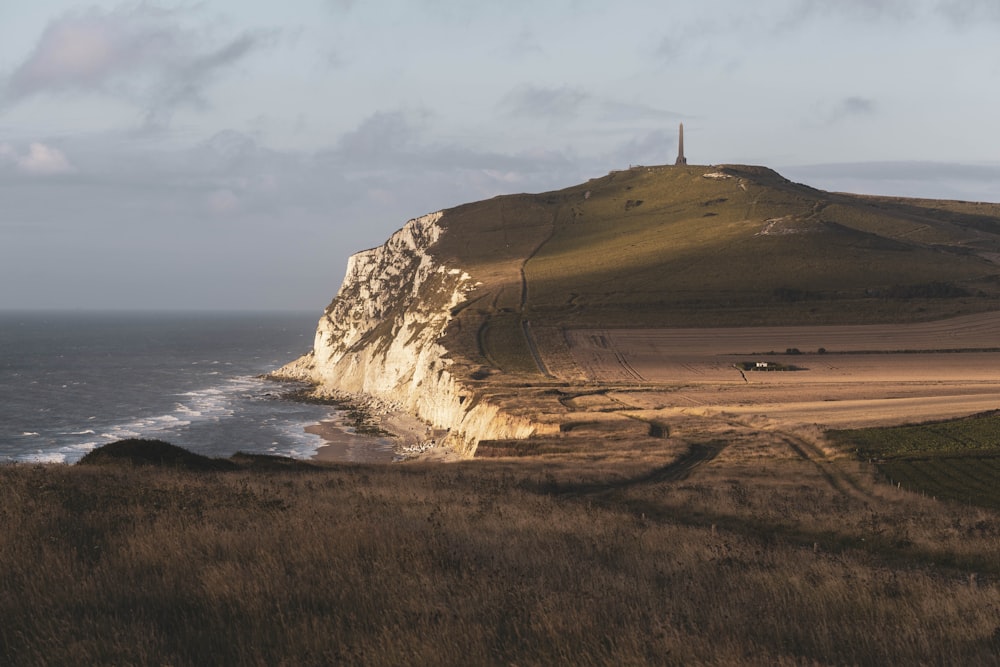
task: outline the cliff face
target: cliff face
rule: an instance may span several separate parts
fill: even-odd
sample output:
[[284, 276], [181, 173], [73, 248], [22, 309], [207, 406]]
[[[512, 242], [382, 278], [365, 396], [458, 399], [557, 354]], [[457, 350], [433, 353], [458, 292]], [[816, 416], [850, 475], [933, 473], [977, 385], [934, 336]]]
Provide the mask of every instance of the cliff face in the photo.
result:
[[437, 428], [450, 430], [446, 444], [467, 455], [472, 455], [479, 440], [528, 437], [535, 429], [526, 419], [504, 415], [498, 408], [477, 396], [448, 370], [453, 363], [440, 341], [455, 309], [475, 285], [473, 277], [460, 267], [447, 266], [437, 260], [432, 251], [446, 229], [440, 224], [444, 214], [439, 212], [411, 220], [382, 246], [352, 255], [342, 287], [319, 321], [312, 352], [279, 370], [275, 375], [311, 381], [324, 390], [366, 394], [395, 403]]

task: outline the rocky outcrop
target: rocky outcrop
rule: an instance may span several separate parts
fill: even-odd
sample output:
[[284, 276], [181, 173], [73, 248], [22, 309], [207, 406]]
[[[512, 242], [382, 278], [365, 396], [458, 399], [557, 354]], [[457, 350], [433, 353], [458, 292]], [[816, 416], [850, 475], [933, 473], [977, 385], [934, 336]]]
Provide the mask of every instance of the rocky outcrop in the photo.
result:
[[411, 220], [382, 246], [354, 254], [349, 260], [342, 287], [319, 321], [312, 352], [276, 371], [275, 376], [309, 381], [317, 385], [319, 391], [368, 395], [391, 402], [421, 418], [435, 428], [449, 430], [445, 443], [466, 455], [472, 455], [479, 440], [521, 438], [532, 434], [536, 427], [525, 418], [506, 414], [460, 381], [450, 370], [454, 363], [441, 341], [454, 310], [475, 286], [475, 280], [462, 267], [448, 266], [436, 259], [433, 248], [447, 229], [441, 224], [444, 213], [439, 212]]

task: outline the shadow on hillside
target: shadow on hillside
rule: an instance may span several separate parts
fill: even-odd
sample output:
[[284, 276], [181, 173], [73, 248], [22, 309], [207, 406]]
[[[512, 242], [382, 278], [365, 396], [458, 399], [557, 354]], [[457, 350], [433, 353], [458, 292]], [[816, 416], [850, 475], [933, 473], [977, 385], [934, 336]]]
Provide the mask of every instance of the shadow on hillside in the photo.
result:
[[679, 481], [687, 478], [695, 468], [713, 459], [721, 453], [728, 443], [721, 440], [713, 440], [706, 443], [693, 443], [687, 452], [672, 463], [631, 478], [595, 482], [573, 483], [560, 482], [551, 477], [540, 483], [526, 486], [529, 490], [548, 495], [571, 496], [597, 496], [608, 494], [643, 485]]
[[309, 462], [280, 456], [238, 453], [227, 459], [213, 458], [198, 454], [163, 441], [150, 439], [126, 439], [96, 448], [82, 458], [77, 465], [95, 466], [157, 467], [196, 472], [213, 472], [243, 470], [284, 471], [318, 470], [323, 468]]

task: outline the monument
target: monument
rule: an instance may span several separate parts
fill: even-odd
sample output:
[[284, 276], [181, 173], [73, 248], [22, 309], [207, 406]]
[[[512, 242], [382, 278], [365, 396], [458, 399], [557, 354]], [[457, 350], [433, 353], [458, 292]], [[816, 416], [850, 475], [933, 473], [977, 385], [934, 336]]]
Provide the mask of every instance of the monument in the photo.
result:
[[678, 155], [675, 162], [675, 165], [687, 165], [687, 160], [684, 154], [684, 132], [683, 123], [680, 123], [679, 132]]

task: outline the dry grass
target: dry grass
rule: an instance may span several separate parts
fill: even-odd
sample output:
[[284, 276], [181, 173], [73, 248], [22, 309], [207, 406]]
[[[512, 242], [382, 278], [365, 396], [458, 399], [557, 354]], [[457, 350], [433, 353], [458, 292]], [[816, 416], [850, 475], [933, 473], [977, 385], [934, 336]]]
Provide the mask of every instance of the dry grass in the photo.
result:
[[[0, 664], [435, 665], [788, 664], [995, 664], [1000, 640], [999, 515], [875, 486], [865, 468], [827, 469], [759, 433], [730, 432], [724, 440], [701, 441], [697, 423], [679, 425], [683, 438], [648, 440], [630, 460], [625, 441], [603, 441], [607, 456], [504, 459], [449, 465], [343, 466], [294, 471], [186, 472], [161, 468], [34, 466], [0, 467], [0, 619]], [[715, 449], [685, 467], [685, 455], [701, 447]]]

